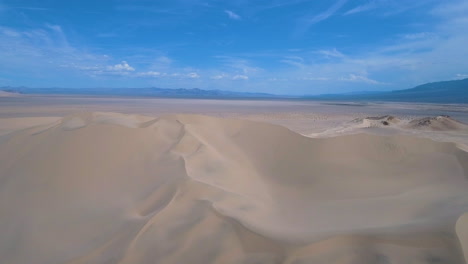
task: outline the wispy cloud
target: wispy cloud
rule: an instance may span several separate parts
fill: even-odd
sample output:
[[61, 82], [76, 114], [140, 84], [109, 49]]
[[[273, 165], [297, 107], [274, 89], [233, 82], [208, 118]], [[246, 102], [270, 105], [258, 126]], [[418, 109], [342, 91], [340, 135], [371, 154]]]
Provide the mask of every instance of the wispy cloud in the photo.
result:
[[232, 11], [228, 10], [223, 11], [227, 14], [230, 19], [237, 20], [241, 20], [241, 16], [240, 16]]
[[259, 4], [259, 5], [252, 7], [259, 10], [273, 9], [276, 8], [281, 8], [285, 7], [292, 6], [308, 2], [310, 0], [289, 0], [285, 1], [275, 1], [267, 2], [263, 4]]
[[378, 7], [378, 1], [371, 1], [367, 3], [362, 5], [357, 6], [345, 12], [344, 15], [350, 15], [359, 13], [367, 11], [374, 9]]
[[341, 78], [342, 81], [359, 82], [361, 82], [371, 84], [384, 84], [384, 83], [371, 79], [365, 76], [358, 75], [352, 74], [350, 74], [346, 77]]
[[445, 1], [441, 2], [441, 4], [435, 7], [431, 12], [432, 14], [443, 17], [448, 17], [465, 16], [466, 18], [466, 12], [468, 12], [468, 1], [462, 0], [458, 0], [460, 1]]
[[196, 79], [200, 78], [200, 75], [194, 72], [190, 72], [192, 73], [188, 73], [186, 76], [189, 78]]
[[16, 38], [16, 37], [20, 37], [22, 34], [21, 32], [5, 27], [1, 27], [0, 25], [0, 33], [6, 36]]
[[415, 33], [405, 34], [401, 36], [405, 39], [411, 40], [415, 40], [431, 38], [436, 37], [437, 36], [433, 33], [425, 32], [417, 32], [419, 33]]
[[335, 48], [331, 49], [325, 50], [321, 50], [317, 51], [317, 53], [322, 55], [328, 58], [344, 58], [345, 56], [344, 54], [340, 52]]
[[122, 61], [122, 62], [118, 64], [105, 66], [100, 64], [88, 66], [74, 63], [66, 65], [62, 65], [63, 68], [73, 68], [83, 72], [90, 76], [123, 76], [127, 77], [136, 76], [143, 76], [142, 73], [134, 73], [136, 69], [129, 65], [126, 61]]
[[345, 16], [352, 15], [377, 10], [381, 11], [374, 13], [381, 16], [390, 16], [397, 15], [410, 10], [415, 9], [422, 9], [424, 5], [430, 4], [435, 1], [430, 0], [426, 1], [414, 1], [392, 0], [369, 0], [367, 3], [355, 6], [344, 13]]
[[285, 56], [280, 62], [290, 65], [300, 68], [302, 68], [305, 66], [303, 58], [298, 56]]
[[224, 73], [220, 73], [222, 74], [218, 74], [210, 77], [210, 79], [217, 80], [219, 80], [230, 77], [226, 74]]
[[244, 75], [236, 75], [232, 77], [232, 80], [248, 80], [249, 78], [248, 76]]
[[312, 81], [328, 81], [331, 79], [327, 77], [301, 77], [303, 78], [299, 78], [299, 80]]
[[145, 77], [160, 77], [165, 76], [168, 74], [154, 71], [148, 71], [146, 72], [140, 72], [136, 74], [136, 76]]
[[174, 62], [174, 60], [164, 55], [162, 55], [155, 58], [154, 61], [151, 62], [150, 67], [153, 70], [163, 71], [168, 69], [172, 67], [172, 65]]
[[[5, 65], [10, 65], [9, 69], [27, 69], [32, 68], [37, 72], [43, 73], [50, 72], [53, 68], [58, 69], [62, 68], [66, 65], [80, 65], [84, 66], [91, 65], [100, 65], [109, 59], [105, 55], [95, 54], [79, 49], [69, 44], [68, 39], [61, 26], [57, 25], [47, 24], [46, 26], [24, 30], [19, 30], [7, 27], [0, 27], [0, 64]], [[41, 67], [36, 67], [39, 63]], [[77, 68], [71, 66], [68, 68]]]
[[305, 33], [311, 26], [327, 19], [334, 15], [339, 9], [345, 5], [348, 0], [338, 0], [331, 6], [326, 10], [323, 12], [318, 14], [314, 14], [303, 17], [299, 20], [299, 25], [297, 29], [296, 30], [296, 35]]
[[237, 74], [246, 75], [254, 75], [264, 71], [265, 70], [253, 64], [251, 60], [246, 59], [233, 56], [215, 56], [215, 58], [219, 59], [222, 64], [223, 67], [229, 70], [229, 72], [233, 72]]
[[132, 77], [139, 77], [160, 78], [166, 78], [185, 79], [198, 79], [202, 77], [197, 73], [195, 72], [184, 73], [176, 72], [171, 73], [152, 71], [146, 71], [144, 72], [138, 72], [132, 75], [129, 76]]
[[331, 7], [324, 12], [314, 16], [309, 19], [308, 19], [307, 23], [308, 21], [309, 26], [319, 22], [327, 19], [337, 12], [348, 0], [338, 0], [338, 1], [334, 3]]
[[52, 10], [49, 8], [39, 7], [35, 7], [19, 6], [11, 6], [9, 7], [4, 7], [6, 10], [7, 8], [10, 9], [24, 10], [35, 11], [48, 11]]

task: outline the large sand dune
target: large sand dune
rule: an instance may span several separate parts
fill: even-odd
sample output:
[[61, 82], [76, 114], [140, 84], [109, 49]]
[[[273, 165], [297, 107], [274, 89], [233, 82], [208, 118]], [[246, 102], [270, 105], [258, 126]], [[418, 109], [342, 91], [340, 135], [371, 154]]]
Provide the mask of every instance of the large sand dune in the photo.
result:
[[451, 143], [444, 143], [408, 136], [380, 136], [361, 134], [327, 138], [307, 138], [280, 126], [243, 120], [225, 119], [194, 115], [172, 115], [156, 118], [105, 113], [84, 113], [66, 117], [55, 122], [10, 132], [0, 137], [0, 258], [2, 263], [297, 263], [464, 263], [462, 248], [466, 249], [466, 218], [458, 221], [456, 234], [455, 222], [468, 209], [468, 154]]

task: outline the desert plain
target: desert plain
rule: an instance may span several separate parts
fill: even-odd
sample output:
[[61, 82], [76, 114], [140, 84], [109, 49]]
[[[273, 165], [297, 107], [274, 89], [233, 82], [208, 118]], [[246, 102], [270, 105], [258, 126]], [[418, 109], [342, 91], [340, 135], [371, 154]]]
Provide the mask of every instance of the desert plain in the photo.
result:
[[468, 182], [468, 105], [293, 101], [172, 99], [2, 95], [0, 101], [0, 263], [70, 264], [99, 263], [303, 263], [331, 264], [390, 263], [466, 263], [468, 256]]

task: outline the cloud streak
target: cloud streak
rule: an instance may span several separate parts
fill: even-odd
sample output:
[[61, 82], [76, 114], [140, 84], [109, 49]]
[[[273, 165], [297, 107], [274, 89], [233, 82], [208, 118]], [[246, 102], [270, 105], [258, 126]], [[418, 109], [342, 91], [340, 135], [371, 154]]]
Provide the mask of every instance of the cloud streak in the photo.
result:
[[349, 74], [348, 77], [344, 77], [340, 79], [344, 81], [355, 82], [361, 82], [371, 84], [384, 84], [380, 82], [369, 78], [368, 77], [354, 74]]
[[225, 12], [230, 19], [235, 20], [240, 20], [242, 19], [241, 16], [240, 16], [232, 11], [228, 10], [223, 11]]
[[321, 50], [317, 51], [317, 53], [322, 55], [328, 58], [344, 58], [345, 56], [344, 54], [340, 52], [335, 48], [327, 50]]
[[367, 3], [362, 5], [357, 6], [345, 12], [344, 15], [350, 15], [359, 13], [371, 10], [377, 8], [378, 5], [376, 1], [371, 1]]
[[248, 76], [244, 75], [236, 75], [232, 77], [232, 80], [248, 80], [249, 78]]
[[334, 15], [339, 9], [345, 5], [348, 0], [339, 0], [335, 2], [335, 3], [322, 13], [310, 15], [303, 17], [299, 20], [299, 26], [296, 30], [296, 35], [299, 34], [303, 34], [308, 31], [311, 26], [327, 19]]

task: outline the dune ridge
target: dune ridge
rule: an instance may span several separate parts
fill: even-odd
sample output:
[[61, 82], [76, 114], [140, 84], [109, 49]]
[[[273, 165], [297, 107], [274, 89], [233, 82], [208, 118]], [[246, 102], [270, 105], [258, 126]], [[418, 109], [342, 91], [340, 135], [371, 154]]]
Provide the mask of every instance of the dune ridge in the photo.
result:
[[411, 120], [407, 125], [408, 128], [417, 129], [423, 129], [437, 131], [445, 131], [468, 130], [468, 125], [462, 123], [448, 116], [438, 116], [434, 117], [428, 117], [419, 119]]
[[409, 119], [401, 119], [397, 117], [393, 116], [385, 115], [387, 116], [381, 116], [361, 118], [356, 119], [350, 122], [356, 127], [361, 128], [384, 127], [393, 127], [411, 130], [441, 131], [453, 131], [468, 130], [468, 125], [465, 124], [454, 119], [449, 116], [440, 116], [428, 117]]
[[408, 136], [380, 136], [361, 134], [327, 138], [307, 138], [282, 127], [258, 122], [193, 115], [170, 115], [157, 118], [111, 113], [79, 113], [54, 122], [8, 133], [0, 142], [0, 214], [4, 217], [0, 224], [0, 257], [8, 263], [297, 263], [464, 263], [455, 228], [458, 217], [468, 210], [468, 154], [452, 143], [444, 143]]

